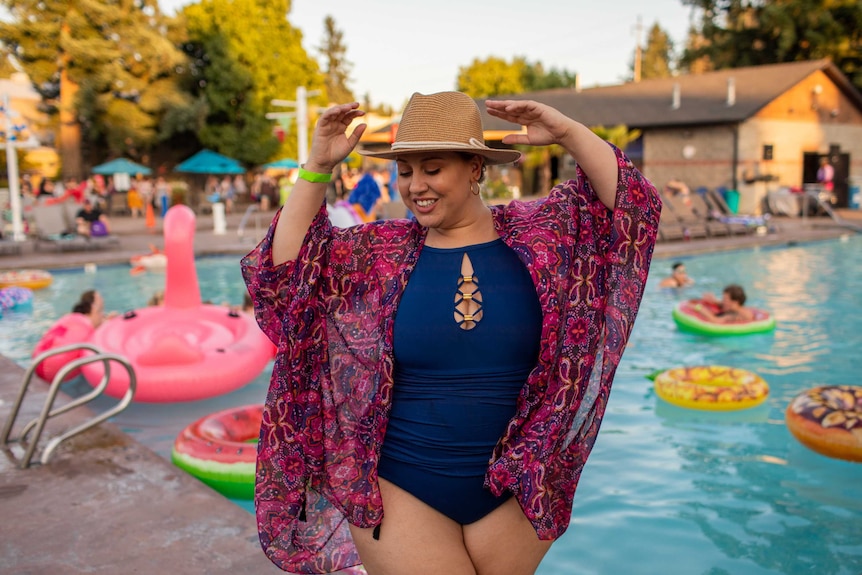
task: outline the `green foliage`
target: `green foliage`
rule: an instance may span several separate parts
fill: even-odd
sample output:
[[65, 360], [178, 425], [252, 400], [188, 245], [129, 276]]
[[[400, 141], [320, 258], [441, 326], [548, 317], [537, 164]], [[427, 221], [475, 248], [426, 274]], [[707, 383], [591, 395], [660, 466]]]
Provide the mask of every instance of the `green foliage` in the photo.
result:
[[522, 83], [524, 87], [524, 91], [528, 92], [561, 88], [574, 87], [577, 82], [577, 74], [569, 71], [552, 68], [546, 73], [542, 64], [538, 62], [534, 64], [525, 63], [522, 73]]
[[302, 85], [310, 90], [320, 90], [321, 95], [309, 101], [309, 110], [326, 103], [323, 78], [317, 64], [303, 49], [301, 32], [290, 25], [287, 19], [290, 4], [288, 0], [203, 0], [197, 4], [186, 6], [181, 16], [187, 30], [187, 40], [183, 46], [190, 59], [190, 67], [185, 73], [186, 86], [193, 96], [205, 105], [204, 122], [198, 127], [201, 144], [248, 163], [259, 164], [281, 155], [295, 156], [297, 152], [296, 133], [288, 133], [282, 146], [272, 134], [273, 123], [265, 118], [266, 112], [292, 110], [272, 107], [272, 99], [295, 100], [296, 88]]
[[514, 57], [511, 64], [500, 58], [492, 56], [483, 61], [475, 58], [469, 66], [459, 68], [457, 83], [457, 90], [464, 92], [474, 98], [483, 98], [501, 95], [513, 94], [574, 86], [577, 80], [577, 74], [553, 68], [546, 72], [541, 63], [531, 64], [522, 57]]
[[343, 32], [337, 29], [334, 17], [327, 15], [324, 21], [326, 35], [323, 44], [318, 50], [326, 62], [324, 71], [326, 88], [329, 102], [334, 103], [343, 103], [355, 101], [355, 97], [348, 86], [351, 64], [346, 58], [347, 48], [343, 40]]
[[[7, 155], [5, 151], [5, 139], [0, 138], [0, 144], [2, 144], [2, 150], [0, 150], [0, 187], [8, 187], [9, 183], [8, 178], [8, 172]], [[18, 174], [23, 174], [36, 168], [36, 166], [28, 162], [26, 158], [27, 150], [20, 148], [16, 148], [15, 152], [17, 160]]]
[[699, 41], [689, 43], [680, 61], [686, 69], [699, 60], [707, 60], [712, 68], [717, 69], [829, 58], [858, 88], [862, 90], [862, 3], [856, 0], [683, 0], [684, 4], [691, 6], [700, 14]]
[[489, 199], [511, 199], [514, 197], [512, 189], [503, 181], [500, 179], [489, 181], [484, 185], [484, 196]]
[[12, 64], [8, 55], [3, 54], [0, 50], [0, 78], [7, 78], [11, 76], [16, 70]]
[[[180, 91], [176, 71], [185, 64], [185, 56], [165, 37], [166, 21], [159, 11], [156, 0], [121, 0], [111, 3], [98, 0], [1, 0], [11, 16], [8, 22], [0, 22], [0, 32], [6, 40], [2, 48], [14, 54], [45, 99], [47, 113], [58, 113], [59, 104], [56, 100], [63, 90], [77, 90], [75, 118], [81, 123], [83, 134], [93, 149], [108, 151], [92, 161], [108, 155], [142, 156], [158, 142], [171, 135], [161, 132], [164, 116], [181, 114], [193, 105], [192, 99]], [[68, 83], [60, 85], [60, 73], [63, 68], [68, 72]]]
[[600, 126], [592, 127], [591, 130], [601, 138], [607, 141], [621, 149], [625, 149], [630, 143], [638, 139], [642, 133], [640, 130], [629, 130], [627, 126], [621, 124], [610, 127]]
[[643, 53], [641, 67], [641, 79], [666, 78], [672, 76], [673, 44], [668, 34], [656, 23], [649, 30], [646, 47]]
[[476, 59], [467, 67], [460, 67], [457, 79], [457, 90], [465, 93], [474, 98], [485, 98], [499, 95], [520, 93], [524, 91], [522, 76], [525, 65], [524, 59], [516, 58], [510, 63], [500, 58], [492, 56], [483, 61]]

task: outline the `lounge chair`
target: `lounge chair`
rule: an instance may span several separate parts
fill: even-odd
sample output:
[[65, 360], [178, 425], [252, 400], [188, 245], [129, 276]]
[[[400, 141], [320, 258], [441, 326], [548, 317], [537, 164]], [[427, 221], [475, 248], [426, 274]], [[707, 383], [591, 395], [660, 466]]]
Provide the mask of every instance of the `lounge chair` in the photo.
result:
[[658, 239], [662, 241], [669, 241], [681, 239], [685, 239], [686, 236], [684, 227], [680, 223], [666, 202], [663, 201], [658, 231]]
[[759, 227], [768, 225], [770, 217], [767, 215], [762, 216], [742, 214], [734, 214], [720, 193], [716, 190], [707, 190], [704, 197], [709, 206], [718, 214], [717, 219], [729, 225], [732, 232], [736, 234], [754, 233]]
[[119, 244], [119, 238], [112, 235], [100, 237], [89, 237], [78, 234], [75, 229], [74, 216], [70, 214], [65, 202], [48, 205], [34, 205], [31, 211], [31, 215], [36, 228], [35, 247], [38, 251], [44, 243], [60, 251], [78, 251], [94, 249], [100, 249]]
[[710, 236], [705, 220], [695, 213], [686, 202], [684, 196], [676, 195], [663, 194], [662, 200], [672, 214], [676, 217], [677, 221], [683, 228], [684, 235], [685, 239], [705, 238]]
[[705, 190], [701, 193], [700, 189], [695, 193], [690, 195], [690, 210], [705, 223], [708, 232], [710, 236], [726, 236], [734, 233], [729, 224], [720, 220], [721, 214], [711, 208], [704, 198]]
[[2, 238], [0, 241], [0, 254], [5, 255], [11, 254], [20, 255], [22, 252], [22, 242], [15, 241], [10, 239]]

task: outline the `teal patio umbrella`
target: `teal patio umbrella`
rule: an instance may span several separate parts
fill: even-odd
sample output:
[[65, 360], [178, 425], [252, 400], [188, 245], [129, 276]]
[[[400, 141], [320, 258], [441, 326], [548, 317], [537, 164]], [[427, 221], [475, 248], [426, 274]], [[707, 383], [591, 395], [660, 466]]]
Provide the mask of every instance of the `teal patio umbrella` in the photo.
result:
[[143, 175], [151, 175], [151, 169], [143, 165], [137, 163], [125, 158], [117, 158], [108, 162], [95, 166], [91, 171], [96, 174], [109, 175], [120, 173], [132, 175], [140, 174]]
[[272, 169], [286, 169], [297, 168], [300, 166], [296, 160], [288, 158], [284, 158], [279, 160], [278, 160], [265, 164], [263, 168]]
[[246, 172], [238, 160], [223, 155], [208, 149], [203, 149], [182, 162], [174, 168], [175, 172], [183, 173], [204, 174], [242, 174]]

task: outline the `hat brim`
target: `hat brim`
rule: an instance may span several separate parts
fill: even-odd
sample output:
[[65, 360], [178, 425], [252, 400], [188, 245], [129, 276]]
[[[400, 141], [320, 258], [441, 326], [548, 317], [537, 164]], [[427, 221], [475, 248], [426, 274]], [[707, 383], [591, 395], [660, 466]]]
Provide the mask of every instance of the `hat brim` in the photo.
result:
[[391, 150], [379, 151], [358, 150], [359, 154], [365, 156], [384, 159], [397, 159], [397, 157], [409, 154], [436, 152], [462, 152], [470, 154], [475, 154], [484, 157], [488, 164], [494, 165], [512, 163], [518, 161], [521, 156], [521, 152], [514, 150], [507, 150], [488, 148], [460, 148], [442, 147], [438, 149], [423, 147], [423, 148]]

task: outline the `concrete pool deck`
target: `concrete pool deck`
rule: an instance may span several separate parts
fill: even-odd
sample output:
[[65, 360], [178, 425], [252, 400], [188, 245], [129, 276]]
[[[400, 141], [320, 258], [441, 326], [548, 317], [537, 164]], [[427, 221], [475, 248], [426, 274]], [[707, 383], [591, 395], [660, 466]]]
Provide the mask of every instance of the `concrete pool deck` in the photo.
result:
[[[0, 506], [4, 537], [0, 538], [0, 572], [13, 574], [82, 573], [261, 574], [281, 572], [260, 551], [253, 516], [126, 435], [111, 423], [104, 423], [60, 445], [48, 465], [35, 464], [23, 471], [15, 465], [23, 450], [17, 445], [0, 455]], [[25, 246], [20, 255], [0, 255], [0, 269], [57, 268], [127, 263], [130, 257], [149, 252], [149, 243], [162, 247], [161, 222], [151, 231], [142, 219], [114, 218], [114, 231], [120, 238], [120, 245], [99, 251], [73, 252], [34, 251], [32, 244]], [[655, 253], [658, 258], [682, 257], [718, 251], [798, 244], [835, 238], [853, 232], [827, 218], [775, 218], [776, 232], [761, 236], [754, 235], [659, 243]], [[229, 214], [226, 233], [214, 234], [211, 216], [199, 216], [195, 248], [197, 255], [232, 254], [239, 256], [249, 251], [268, 223], [272, 213], [260, 215], [261, 225], [242, 236], [236, 233], [242, 214]], [[0, 355], [0, 424], [7, 422], [22, 382], [24, 369]], [[47, 385], [33, 382], [12, 434], [40, 413], [47, 393]], [[92, 415], [85, 407], [50, 420], [39, 445], [52, 436], [75, 425]], [[862, 212], [840, 211], [848, 221], [862, 226]], [[60, 394], [58, 405], [70, 399]]]

